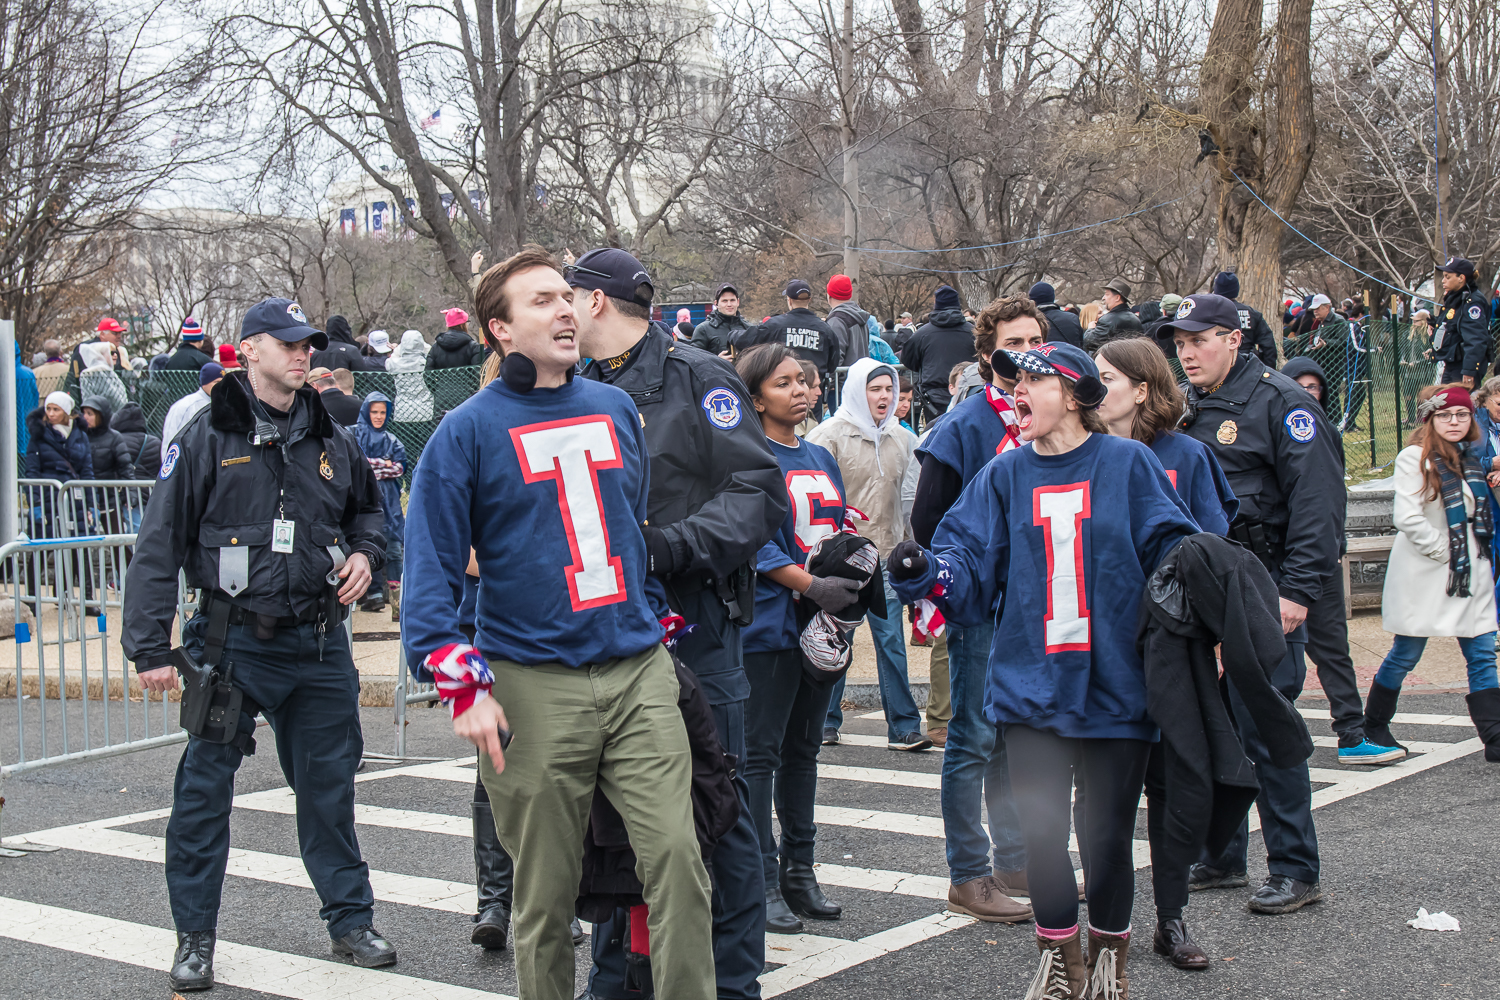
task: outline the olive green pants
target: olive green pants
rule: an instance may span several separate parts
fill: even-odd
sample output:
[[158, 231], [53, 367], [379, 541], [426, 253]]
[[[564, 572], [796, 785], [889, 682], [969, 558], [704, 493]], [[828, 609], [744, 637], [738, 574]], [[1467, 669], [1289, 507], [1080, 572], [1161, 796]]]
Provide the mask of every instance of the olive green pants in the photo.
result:
[[583, 838], [596, 783], [624, 819], [648, 906], [653, 978], [657, 996], [685, 1000], [713, 1000], [715, 992], [710, 885], [696, 837], [690, 796], [691, 762], [687, 737], [677, 704], [679, 688], [669, 655], [660, 644], [639, 655], [579, 670], [556, 664], [525, 666], [502, 660], [493, 661], [493, 695], [504, 708], [514, 737], [498, 775], [487, 755], [480, 754], [480, 775], [492, 804], [498, 837], [515, 864], [513, 937], [520, 996], [531, 1000], [574, 1000], [575, 957], [569, 928], [581, 879]]
[[947, 634], [946, 629], [943, 634], [930, 639], [931, 646], [929, 676], [930, 685], [926, 717], [928, 731], [940, 728], [946, 728], [953, 715], [950, 698], [950, 666], [947, 645]]

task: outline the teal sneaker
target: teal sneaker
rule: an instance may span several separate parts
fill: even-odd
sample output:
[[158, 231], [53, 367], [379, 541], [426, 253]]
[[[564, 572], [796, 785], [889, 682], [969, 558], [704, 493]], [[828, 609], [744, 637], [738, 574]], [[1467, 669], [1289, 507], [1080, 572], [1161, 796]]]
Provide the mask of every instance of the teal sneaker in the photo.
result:
[[1338, 758], [1340, 763], [1369, 765], [1390, 764], [1407, 757], [1407, 751], [1401, 747], [1388, 747], [1375, 744], [1366, 739], [1357, 746], [1338, 748]]

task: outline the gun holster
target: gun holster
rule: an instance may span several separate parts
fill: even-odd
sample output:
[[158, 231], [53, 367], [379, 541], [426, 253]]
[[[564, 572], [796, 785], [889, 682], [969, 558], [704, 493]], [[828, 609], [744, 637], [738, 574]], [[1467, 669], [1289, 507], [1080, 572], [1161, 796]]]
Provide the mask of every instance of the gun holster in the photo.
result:
[[[239, 732], [239, 718], [245, 707], [243, 692], [232, 685], [232, 663], [226, 663], [221, 671], [218, 665], [225, 641], [229, 603], [220, 601], [211, 609], [204, 650], [207, 663], [198, 664], [182, 646], [172, 650], [173, 664], [181, 676], [183, 687], [179, 717], [182, 728], [191, 735], [208, 742], [234, 745], [246, 756], [254, 756], [256, 745], [252, 734]], [[252, 703], [250, 709], [252, 716], [255, 710]]]
[[1274, 572], [1278, 561], [1269, 535], [1263, 523], [1246, 519], [1238, 519], [1230, 526], [1229, 537], [1253, 553], [1265, 566], [1268, 571]]
[[729, 621], [743, 629], [753, 623], [755, 614], [755, 594], [757, 574], [752, 563], [746, 562], [724, 577], [715, 578], [714, 585], [716, 595], [727, 609]]

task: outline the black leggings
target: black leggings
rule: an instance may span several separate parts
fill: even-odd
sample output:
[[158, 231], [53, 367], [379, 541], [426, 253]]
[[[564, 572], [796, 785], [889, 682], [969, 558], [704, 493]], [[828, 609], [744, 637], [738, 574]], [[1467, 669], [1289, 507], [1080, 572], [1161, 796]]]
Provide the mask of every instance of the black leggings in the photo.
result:
[[1071, 819], [1070, 798], [1076, 772], [1088, 791], [1078, 836], [1081, 852], [1088, 856], [1087, 893], [1091, 926], [1102, 932], [1121, 933], [1129, 928], [1134, 898], [1133, 840], [1140, 797], [1151, 743], [1127, 739], [1073, 739], [1019, 725], [1007, 725], [1003, 734], [1010, 760], [1011, 784], [1026, 844], [1028, 885], [1038, 928], [1063, 932], [1078, 923], [1077, 885], [1067, 845]]

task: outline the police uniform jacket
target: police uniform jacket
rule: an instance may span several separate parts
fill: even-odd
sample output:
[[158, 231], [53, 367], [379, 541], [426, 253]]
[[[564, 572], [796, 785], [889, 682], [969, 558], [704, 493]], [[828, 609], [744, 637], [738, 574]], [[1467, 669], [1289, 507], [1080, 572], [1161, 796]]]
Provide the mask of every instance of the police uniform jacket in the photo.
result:
[[[365, 554], [373, 571], [384, 562], [384, 516], [376, 480], [352, 436], [330, 418], [315, 390], [299, 389], [283, 441], [261, 446], [249, 441], [255, 424], [246, 374], [232, 371], [214, 389], [209, 407], [196, 415], [168, 447], [142, 523], [127, 579], [122, 647], [140, 672], [166, 664], [178, 594], [178, 568], [185, 569], [188, 585], [212, 592], [255, 614], [311, 619], [330, 587], [326, 578], [334, 567], [356, 551]], [[274, 519], [293, 521], [293, 553], [272, 552]]]
[[1262, 524], [1271, 546], [1279, 594], [1307, 608], [1321, 595], [1328, 577], [1337, 570], [1343, 542], [1347, 500], [1337, 435], [1319, 406], [1300, 385], [1246, 353], [1241, 353], [1224, 384], [1211, 394], [1189, 386], [1189, 407], [1179, 428], [1207, 445], [1214, 453], [1241, 505], [1236, 523]]
[[1243, 349], [1252, 350], [1266, 366], [1276, 367], [1278, 359], [1276, 342], [1274, 334], [1268, 323], [1260, 312], [1236, 300], [1232, 300], [1237, 311], [1243, 338]]
[[[737, 630], [731, 630], [714, 584], [753, 559], [760, 548], [779, 528], [790, 504], [785, 483], [744, 386], [731, 366], [719, 357], [677, 341], [654, 325], [624, 360], [593, 360], [585, 370], [586, 377], [611, 383], [629, 394], [638, 408], [650, 458], [647, 520], [663, 531], [672, 550], [675, 572], [665, 583], [671, 607], [697, 627], [678, 642], [677, 653], [700, 678], [711, 704], [723, 704], [749, 697], [740, 657]], [[742, 598], [753, 604], [753, 591]]]
[[772, 317], [758, 327], [744, 332], [730, 334], [730, 342], [739, 352], [764, 343], [782, 344], [796, 353], [799, 358], [817, 366], [826, 396], [834, 384], [833, 376], [843, 357], [844, 345], [833, 329], [810, 309], [799, 306], [781, 315]]
[[1457, 377], [1473, 377], [1476, 387], [1482, 380], [1491, 355], [1489, 303], [1482, 292], [1472, 287], [1446, 294], [1434, 320], [1442, 324], [1442, 342], [1435, 352], [1435, 357], [1443, 362], [1445, 370], [1457, 372]]

